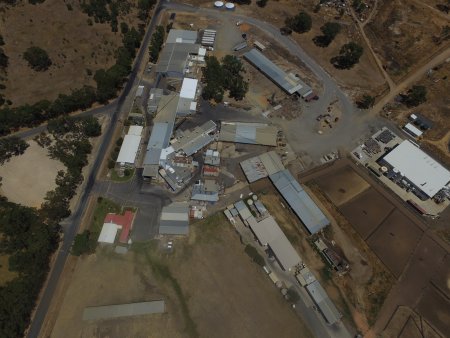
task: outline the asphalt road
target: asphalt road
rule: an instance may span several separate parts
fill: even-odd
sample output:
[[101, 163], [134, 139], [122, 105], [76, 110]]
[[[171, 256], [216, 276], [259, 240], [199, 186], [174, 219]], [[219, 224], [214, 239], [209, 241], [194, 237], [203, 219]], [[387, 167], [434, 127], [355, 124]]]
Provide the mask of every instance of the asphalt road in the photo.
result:
[[[112, 137], [124, 103], [131, 90], [138, 82], [137, 74], [144, 59], [152, 33], [162, 10], [162, 1], [158, 3], [145, 35], [143, 39], [141, 47], [137, 55], [132, 71], [126, 84], [118, 99], [113, 103], [107, 106], [87, 111], [85, 114], [105, 113], [112, 109], [113, 111], [110, 122], [102, 138], [99, 150], [83, 188], [81, 197], [72, 215], [64, 222], [65, 226], [63, 228], [64, 233], [62, 245], [57, 254], [56, 259], [42, 294], [42, 297], [37, 307], [28, 332], [26, 337], [33, 338], [38, 337], [44, 320], [50, 306], [51, 301], [59, 279], [70, 251], [71, 246], [76, 235], [98, 173], [105, 156]], [[29, 136], [39, 132], [39, 128], [45, 128], [45, 125], [31, 130], [22, 132]], [[27, 137], [22, 134], [21, 137]]]

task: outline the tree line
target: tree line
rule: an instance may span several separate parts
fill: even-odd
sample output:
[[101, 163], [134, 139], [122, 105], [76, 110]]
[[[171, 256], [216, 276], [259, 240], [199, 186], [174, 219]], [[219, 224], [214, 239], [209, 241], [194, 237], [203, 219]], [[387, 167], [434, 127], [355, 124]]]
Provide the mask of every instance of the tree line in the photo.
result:
[[133, 27], [123, 35], [122, 41], [123, 45], [116, 50], [116, 63], [111, 67], [107, 69], [101, 69], [96, 72], [94, 76], [96, 83], [96, 88], [86, 85], [79, 89], [74, 90], [69, 94], [60, 94], [57, 99], [52, 102], [48, 100], [42, 100], [30, 105], [28, 104], [17, 107], [7, 107], [0, 109], [0, 136], [6, 135], [13, 131], [23, 127], [34, 127], [46, 121], [69, 113], [80, 109], [84, 110], [92, 106], [93, 103], [97, 101], [105, 103], [116, 95], [118, 89], [120, 89], [131, 70], [131, 65], [136, 54], [136, 50], [140, 45], [142, 35]]
[[[10, 202], [4, 197], [0, 197], [0, 254], [8, 256], [8, 267], [10, 271], [17, 272], [17, 276], [0, 287], [0, 337], [22, 337], [30, 321], [30, 316], [35, 306], [37, 298], [48, 273], [50, 257], [58, 246], [61, 229], [59, 223], [62, 219], [70, 215], [69, 202], [74, 195], [77, 187], [83, 180], [81, 170], [87, 163], [87, 157], [92, 148], [88, 138], [100, 135], [101, 129], [97, 119], [92, 117], [82, 118], [61, 117], [49, 122], [48, 130], [53, 140], [49, 148], [50, 156], [60, 160], [66, 165], [66, 170], [59, 171], [55, 180], [57, 187], [53, 190], [48, 192], [40, 209], [31, 208]], [[13, 154], [22, 152], [24, 147], [22, 141], [15, 138], [0, 139], [0, 144]]]
[[244, 79], [242, 74], [245, 73], [241, 60], [235, 56], [227, 55], [220, 62], [216, 57], [212, 56], [205, 57], [206, 66], [203, 70], [203, 78], [207, 85], [203, 88], [202, 95], [205, 100], [209, 100], [213, 99], [215, 102], [219, 103], [223, 100], [224, 92], [228, 90], [229, 96], [237, 100], [242, 100], [247, 93], [249, 84]]

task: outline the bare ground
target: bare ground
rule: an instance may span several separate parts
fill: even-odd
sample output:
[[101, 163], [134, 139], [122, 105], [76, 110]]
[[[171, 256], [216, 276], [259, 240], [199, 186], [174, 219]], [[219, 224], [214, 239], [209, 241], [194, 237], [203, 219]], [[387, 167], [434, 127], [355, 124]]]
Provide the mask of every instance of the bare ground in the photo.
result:
[[[95, 71], [101, 68], [107, 68], [115, 63], [114, 52], [121, 43], [121, 33], [111, 33], [110, 24], [94, 23], [91, 27], [86, 21], [90, 18], [80, 10], [79, 4], [72, 2], [73, 11], [69, 11], [64, 1], [48, 0], [41, 4], [32, 5], [27, 2], [21, 2], [0, 12], [0, 29], [5, 41], [4, 51], [9, 58], [5, 93], [5, 97], [13, 102], [14, 106], [25, 104], [30, 104], [43, 99], [53, 100], [61, 93], [67, 94], [74, 89], [79, 88], [83, 85], [95, 85], [93, 78]], [[38, 46], [47, 51], [53, 64], [46, 72], [37, 72], [31, 69], [23, 58], [23, 54], [29, 46]], [[135, 10], [133, 8], [126, 18], [120, 18], [119, 22], [123, 20], [130, 22]], [[92, 73], [88, 74], [89, 69]]]
[[46, 150], [33, 141], [29, 141], [29, 146], [23, 155], [11, 158], [11, 160], [0, 167], [0, 175], [3, 179], [0, 189], [0, 193], [8, 198], [10, 201], [32, 207], [40, 207], [47, 192], [54, 189], [56, 186], [55, 179], [58, 171], [65, 169], [64, 165], [60, 162], [49, 157]]

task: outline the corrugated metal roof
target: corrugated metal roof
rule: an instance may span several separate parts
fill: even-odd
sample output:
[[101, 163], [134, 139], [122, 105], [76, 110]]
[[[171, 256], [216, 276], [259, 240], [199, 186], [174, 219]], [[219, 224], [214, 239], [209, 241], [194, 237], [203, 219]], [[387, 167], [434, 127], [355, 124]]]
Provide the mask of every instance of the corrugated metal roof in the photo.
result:
[[294, 93], [302, 88], [302, 85], [299, 79], [295, 80], [291, 78], [283, 71], [276, 65], [256, 49], [253, 49], [243, 55], [245, 59], [246, 59], [251, 63], [274, 82], [280, 86], [284, 90], [290, 94]]
[[276, 146], [277, 134], [278, 131], [276, 127], [265, 124], [259, 123], [226, 122], [222, 122], [221, 127], [219, 138], [220, 141], [229, 142], [241, 143], [248, 144], [255, 144], [272, 146]]
[[262, 245], [269, 245], [283, 269], [288, 270], [296, 266], [301, 264], [302, 260], [285, 235], [273, 217], [270, 216], [258, 222], [248, 220], [249, 225]]
[[316, 280], [306, 286], [308, 292], [314, 301], [317, 305], [324, 317], [329, 324], [333, 324], [339, 320], [342, 316], [328, 296], [327, 294], [318, 281]]
[[144, 315], [148, 314], [163, 313], [165, 312], [165, 303], [162, 299], [157, 301], [144, 302], [116, 305], [112, 305], [93, 307], [88, 307], [84, 309], [83, 314], [83, 320], [93, 320], [113, 318], [122, 317]]
[[264, 153], [260, 155], [259, 156], [261, 162], [264, 166], [269, 176], [285, 169], [284, 165], [282, 163], [281, 159], [275, 151], [269, 151], [271, 152]]
[[169, 32], [168, 37], [167, 35], [166, 43], [189, 43], [193, 44], [196, 42], [198, 35], [197, 31], [171, 29]]
[[147, 151], [144, 160], [143, 165], [150, 165], [159, 164], [159, 162], [162, 150], [163, 149], [168, 147], [173, 128], [173, 123], [155, 123], [153, 127], [149, 141], [147, 147]]
[[156, 69], [156, 73], [169, 73], [169, 75], [175, 76], [182, 77], [185, 73], [188, 56], [191, 54], [197, 54], [200, 47], [200, 45], [187, 43], [166, 43], [163, 49], [160, 53], [159, 60]]
[[284, 170], [269, 176], [271, 180], [277, 189], [311, 234], [314, 234], [329, 224], [329, 221], [323, 213], [307, 193], [303, 189], [287, 169]]
[[216, 129], [216, 124], [212, 121], [206, 121], [202, 126], [196, 127], [192, 131], [188, 130], [181, 133], [177, 137], [177, 142], [174, 143], [173, 146], [176, 151], [182, 150], [187, 156], [189, 156], [195, 153], [213, 141], [215, 137], [208, 135]]
[[137, 152], [138, 152], [140, 144], [141, 136], [139, 136], [127, 134], [124, 138], [120, 150], [119, 154], [116, 161], [117, 163], [121, 163], [134, 164], [136, 159]]
[[160, 234], [164, 234], [183, 235], [188, 234], [189, 230], [189, 205], [185, 202], [176, 202], [178, 203], [173, 203], [163, 208], [161, 216], [159, 232]]

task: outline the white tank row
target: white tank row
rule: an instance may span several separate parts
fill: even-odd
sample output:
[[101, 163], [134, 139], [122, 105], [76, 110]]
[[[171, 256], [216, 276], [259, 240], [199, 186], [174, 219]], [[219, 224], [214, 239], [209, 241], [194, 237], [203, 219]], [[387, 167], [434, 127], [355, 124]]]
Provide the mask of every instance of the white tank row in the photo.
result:
[[225, 6], [226, 9], [231, 10], [235, 9], [235, 4], [230, 2], [225, 3], [221, 1], [215, 1], [214, 3], [214, 7], [219, 8], [223, 8]]

